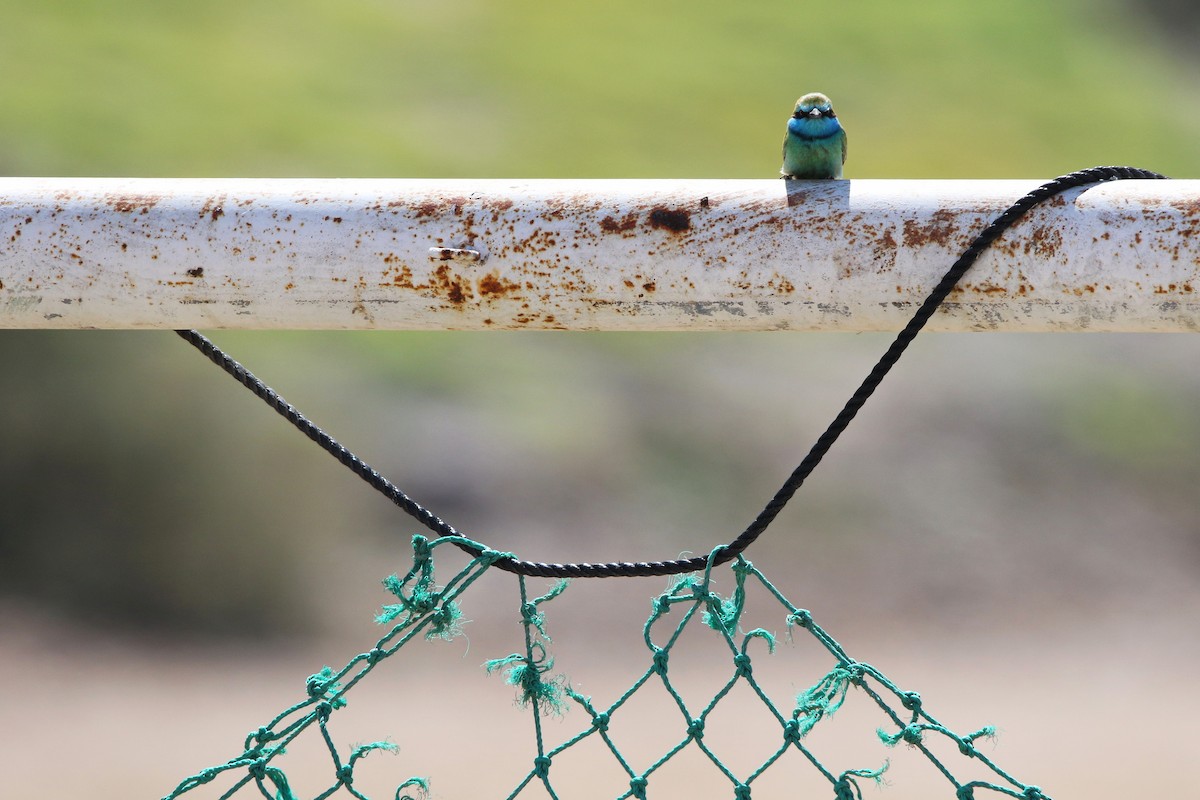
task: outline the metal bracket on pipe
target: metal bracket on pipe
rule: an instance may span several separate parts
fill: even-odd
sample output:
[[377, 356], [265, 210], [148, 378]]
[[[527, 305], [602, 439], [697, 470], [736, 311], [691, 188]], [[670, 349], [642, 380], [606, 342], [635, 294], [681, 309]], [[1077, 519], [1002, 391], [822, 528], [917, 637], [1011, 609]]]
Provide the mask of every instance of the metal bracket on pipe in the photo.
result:
[[[995, 215], [1042, 181], [514, 180], [365, 180], [0, 178], [0, 328], [484, 329], [897, 331], [966, 245]], [[1200, 180], [1110, 182], [1068, 192], [1033, 210], [981, 257], [928, 325], [929, 330], [1098, 331], [1196, 331], [1200, 320]]]

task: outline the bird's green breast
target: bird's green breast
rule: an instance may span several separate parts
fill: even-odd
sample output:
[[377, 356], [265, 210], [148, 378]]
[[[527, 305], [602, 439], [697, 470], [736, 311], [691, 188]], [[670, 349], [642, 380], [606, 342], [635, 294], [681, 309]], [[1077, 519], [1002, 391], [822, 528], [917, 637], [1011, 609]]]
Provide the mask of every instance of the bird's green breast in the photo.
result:
[[784, 143], [782, 173], [796, 178], [819, 179], [840, 178], [842, 173], [843, 153], [845, 134], [841, 129], [833, 135], [817, 139], [803, 138], [789, 131]]

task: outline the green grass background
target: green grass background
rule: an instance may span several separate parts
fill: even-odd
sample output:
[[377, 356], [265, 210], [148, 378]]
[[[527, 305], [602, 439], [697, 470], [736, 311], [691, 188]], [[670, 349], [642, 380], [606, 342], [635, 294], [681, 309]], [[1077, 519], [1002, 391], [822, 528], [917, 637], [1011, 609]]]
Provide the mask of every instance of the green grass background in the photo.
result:
[[737, 177], [773, 175], [783, 120], [795, 95], [816, 88], [832, 95], [853, 138], [850, 177], [1044, 177], [1096, 163], [1132, 163], [1176, 174], [1193, 167], [1200, 115], [1195, 98], [1196, 62], [1184, 60], [1135, 3], [1019, 0], [990, 4], [866, 1], [851, 4], [666, 2], [547, 3], [529, 2], [386, 2], [378, 0], [176, 3], [119, 1], [107, 3], [51, 2], [10, 6], [0, 27], [0, 101], [0, 168], [11, 174], [206, 176]]

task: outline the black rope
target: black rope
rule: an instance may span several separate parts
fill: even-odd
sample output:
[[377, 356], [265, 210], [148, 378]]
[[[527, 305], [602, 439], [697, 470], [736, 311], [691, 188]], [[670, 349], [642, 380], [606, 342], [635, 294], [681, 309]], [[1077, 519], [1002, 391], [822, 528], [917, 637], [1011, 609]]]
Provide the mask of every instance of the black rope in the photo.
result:
[[[1131, 167], [1111, 166], [1087, 169], [1056, 178], [1019, 199], [982, 231], [949, 269], [811, 449], [755, 519], [736, 539], [724, 546], [710, 561], [715, 564], [725, 563], [744, 551], [769, 527], [847, 427], [930, 318], [983, 251], [1033, 207], [1069, 189], [1104, 181], [1134, 179], [1165, 179], [1164, 175]], [[196, 331], [184, 330], [176, 332], [281, 415], [323, 449], [437, 536], [463, 536], [460, 532], [414, 500], [305, 417], [277, 393]], [[656, 562], [624, 562], [552, 564], [508, 558], [497, 561], [494, 566], [509, 572], [540, 577], [601, 577], [669, 575], [704, 569], [710, 562], [708, 555]], [[462, 543], [457, 546], [477, 557], [482, 551]]]

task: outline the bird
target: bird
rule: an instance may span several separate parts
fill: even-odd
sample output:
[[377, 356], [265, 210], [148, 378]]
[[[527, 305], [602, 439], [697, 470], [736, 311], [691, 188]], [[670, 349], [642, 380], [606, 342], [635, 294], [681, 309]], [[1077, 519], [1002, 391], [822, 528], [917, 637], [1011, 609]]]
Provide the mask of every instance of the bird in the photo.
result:
[[783, 147], [783, 163], [780, 173], [783, 179], [841, 179], [847, 151], [847, 135], [839, 121], [829, 98], [822, 93], [815, 92], [804, 95], [797, 100], [793, 113], [788, 121]]

